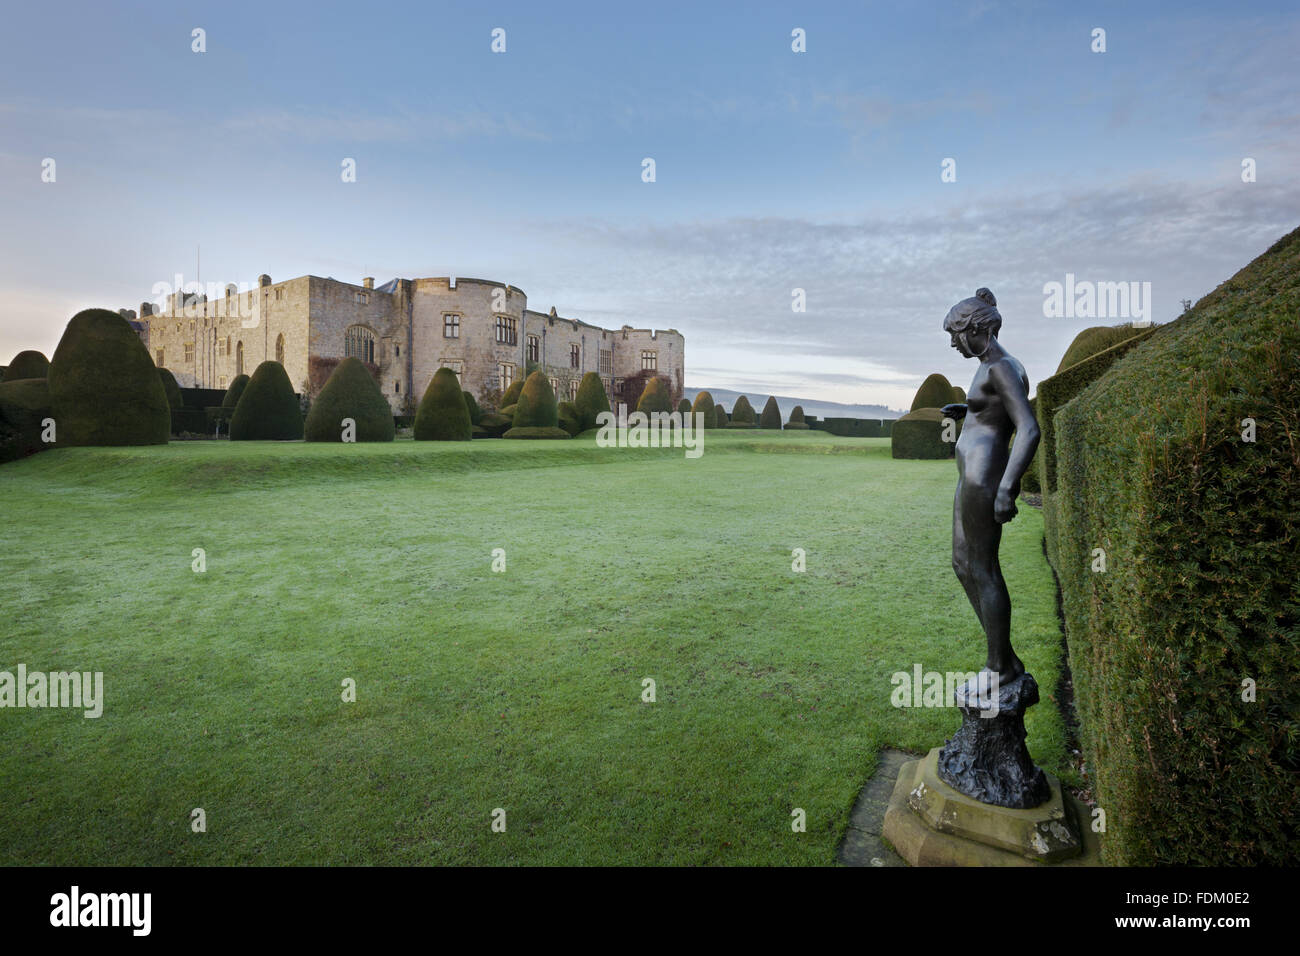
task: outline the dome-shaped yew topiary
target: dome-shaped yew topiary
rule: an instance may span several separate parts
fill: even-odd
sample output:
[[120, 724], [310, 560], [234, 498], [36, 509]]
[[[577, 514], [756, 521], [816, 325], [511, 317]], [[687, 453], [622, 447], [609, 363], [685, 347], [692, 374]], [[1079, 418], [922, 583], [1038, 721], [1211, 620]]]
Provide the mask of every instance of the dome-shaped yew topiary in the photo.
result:
[[536, 371], [528, 376], [520, 393], [516, 408], [512, 428], [502, 437], [509, 438], [569, 438], [569, 433], [558, 427], [558, 408], [555, 395], [548, 377], [542, 371]]
[[764, 429], [781, 430], [782, 425], [781, 414], [777, 403], [774, 396], [769, 396], [760, 417], [759, 426]]
[[946, 377], [939, 373], [933, 373], [925, 379], [915, 396], [909, 410], [913, 411], [924, 408], [940, 408], [952, 402], [953, 387]]
[[304, 427], [306, 441], [323, 442], [342, 442], [344, 433], [343, 419], [352, 419], [355, 425], [353, 437], [356, 442], [375, 442], [394, 441], [395, 425], [391, 409], [374, 378], [358, 358], [348, 356], [338, 364], [312, 403]]
[[300, 404], [286, 371], [280, 363], [268, 360], [261, 363], [255, 370], [239, 399], [231, 418], [229, 432], [231, 440], [295, 440], [303, 438], [303, 421]]
[[709, 391], [700, 391], [697, 395], [691, 408], [692, 414], [700, 413], [704, 415], [704, 428], [717, 428], [717, 407]]
[[580, 416], [575, 405], [567, 401], [559, 402], [557, 424], [572, 437], [576, 437], [582, 430]]
[[503, 410], [507, 407], [513, 405], [517, 402], [525, 383], [525, 379], [516, 379], [506, 390], [501, 399], [499, 408]]
[[467, 408], [469, 412], [472, 425], [479, 425], [482, 414], [481, 410], [474, 396], [468, 391], [463, 391], [464, 396]]
[[240, 374], [232, 381], [223, 398], [222, 407], [232, 409], [236, 407], [240, 398], [250, 379], [250, 376], [246, 374]]
[[574, 404], [579, 414], [581, 426], [583, 430], [597, 427], [597, 418], [600, 413], [611, 411], [608, 397], [603, 383], [598, 374], [594, 372], [587, 372], [582, 377]]
[[963, 404], [968, 400], [964, 389], [958, 386], [953, 386], [952, 391], [952, 403]]
[[42, 441], [45, 420], [52, 417], [47, 378], [27, 378], [0, 382], [0, 463], [17, 459], [56, 446]]
[[754, 426], [756, 422], [755, 413], [746, 396], [742, 395], [735, 400], [728, 425], [737, 426]]
[[455, 372], [445, 366], [435, 373], [421, 400], [414, 423], [413, 436], [415, 440], [448, 441], [467, 441], [471, 439], [473, 427], [468, 407]]
[[8, 381], [36, 378], [47, 378], [51, 362], [40, 351], [32, 350], [23, 350], [16, 355], [5, 370], [4, 379]]
[[92, 445], [97, 446], [141, 445], [167, 443], [170, 432], [171, 418], [166, 392], [148, 350], [127, 321], [119, 313], [101, 309], [90, 309], [77, 313], [70, 321], [55, 352], [48, 374], [52, 415], [56, 421], [58, 446]]
[[720, 428], [725, 428], [730, 423], [730, 419], [725, 409], [720, 402], [714, 405], [715, 411], [715, 427]]
[[810, 426], [806, 423], [804, 411], [800, 405], [795, 405], [791, 412], [789, 420], [784, 426], [786, 430], [808, 430]]
[[677, 412], [682, 415], [684, 420], [691, 412], [692, 406], [691, 401], [683, 397], [678, 403]]
[[646, 414], [657, 413], [668, 413], [672, 411], [671, 398], [664, 379], [656, 376], [648, 381], [637, 403], [636, 410]]
[[182, 408], [184, 403], [180, 387], [174, 375], [166, 367], [159, 367], [157, 371], [159, 377], [163, 384], [170, 410], [174, 412]]

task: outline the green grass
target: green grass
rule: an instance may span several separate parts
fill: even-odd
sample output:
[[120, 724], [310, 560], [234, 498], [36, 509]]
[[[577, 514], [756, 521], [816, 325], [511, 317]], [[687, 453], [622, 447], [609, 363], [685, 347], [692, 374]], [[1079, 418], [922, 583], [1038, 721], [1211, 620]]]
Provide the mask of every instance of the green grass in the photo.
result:
[[[24, 864], [829, 864], [881, 746], [927, 751], [958, 726], [956, 710], [891, 707], [894, 671], [979, 669], [984, 639], [949, 565], [953, 462], [891, 460], [888, 439], [843, 439], [817, 432], [709, 433], [702, 459], [686, 460], [681, 449], [599, 449], [593, 440], [329, 445], [212, 442], [48, 452], [0, 469], [7, 518], [0, 536], [0, 576], [5, 588], [0, 669], [104, 671], [106, 706], [98, 721], [69, 710], [0, 710], [0, 862]], [[1023, 506], [1002, 544], [1017, 648], [1046, 696], [1028, 717], [1030, 751], [1045, 768], [1068, 777], [1061, 722], [1050, 701], [1061, 659], [1052, 579], [1041, 553], [1041, 518]], [[189, 812], [204, 807], [209, 832], [191, 833]], [[790, 831], [793, 807], [807, 811], [807, 833]], [[491, 573], [492, 549], [506, 548], [507, 572]], [[642, 677], [657, 681], [657, 703], [642, 703]], [[790, 570], [794, 547], [807, 549], [807, 573]], [[341, 701], [341, 680], [356, 679], [358, 702]], [[191, 571], [193, 548], [206, 548], [207, 573]], [[491, 832], [490, 813], [506, 808], [507, 832]]]

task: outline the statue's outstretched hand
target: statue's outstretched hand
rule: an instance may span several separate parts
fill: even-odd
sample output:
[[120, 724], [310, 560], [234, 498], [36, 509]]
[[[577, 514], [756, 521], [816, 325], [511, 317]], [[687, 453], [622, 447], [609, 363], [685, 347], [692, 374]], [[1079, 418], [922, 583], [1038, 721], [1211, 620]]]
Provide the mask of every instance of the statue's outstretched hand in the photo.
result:
[[1005, 489], [999, 489], [996, 496], [994, 510], [995, 521], [1001, 525], [1009, 522], [1018, 514], [1013, 495]]
[[967, 415], [967, 405], [960, 403], [954, 403], [943, 406], [941, 410], [942, 414], [955, 420], [961, 420]]

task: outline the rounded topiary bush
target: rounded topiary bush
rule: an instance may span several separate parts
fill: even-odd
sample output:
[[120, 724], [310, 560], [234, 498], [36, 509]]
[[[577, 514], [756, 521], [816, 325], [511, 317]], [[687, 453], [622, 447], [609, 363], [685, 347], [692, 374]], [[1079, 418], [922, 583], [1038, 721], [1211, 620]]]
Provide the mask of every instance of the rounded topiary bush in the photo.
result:
[[759, 419], [759, 426], [764, 429], [781, 430], [782, 426], [781, 414], [777, 403], [774, 396], [769, 396]]
[[41, 441], [44, 420], [52, 417], [48, 380], [44, 378], [11, 379], [0, 384], [0, 462], [11, 461], [54, 446]]
[[469, 412], [472, 425], [479, 425], [482, 415], [481, 409], [473, 395], [468, 391], [463, 391], [466, 405]]
[[697, 395], [691, 408], [692, 414], [704, 414], [704, 428], [717, 428], [717, 405], [708, 391], [700, 391]]
[[678, 403], [677, 409], [678, 413], [682, 415], [684, 420], [690, 415], [692, 408], [691, 401], [683, 397]]
[[896, 459], [942, 459], [954, 457], [955, 442], [943, 441], [943, 415], [938, 408], [923, 408], [908, 413], [894, 423], [891, 435], [891, 456]]
[[507, 388], [500, 401], [500, 410], [504, 415], [506, 407], [511, 407], [517, 402], [525, 383], [525, 379], [517, 379]]
[[55, 421], [59, 446], [93, 445], [102, 446], [165, 444], [170, 434], [171, 418], [166, 391], [145, 346], [128, 322], [118, 313], [102, 309], [90, 309], [77, 313], [67, 325], [50, 365], [48, 378], [52, 412]]
[[[496, 438], [502, 437], [506, 431], [512, 427], [513, 423], [512, 419], [497, 412], [484, 412], [477, 427], [483, 433], [483, 437]], [[474, 436], [478, 436], [477, 430]]]
[[1135, 336], [1150, 330], [1152, 326], [1136, 327], [1131, 323], [1114, 326], [1099, 326], [1086, 328], [1078, 333], [1064, 354], [1055, 372], [1059, 373], [1070, 367]]
[[800, 405], [796, 405], [791, 412], [789, 421], [784, 426], [786, 430], [808, 430], [809, 427], [805, 420], [805, 415], [804, 411]]
[[968, 400], [964, 389], [958, 386], [953, 386], [951, 403], [964, 404]]
[[664, 379], [656, 376], [648, 381], [637, 403], [636, 410], [648, 415], [654, 413], [670, 413], [673, 407], [668, 389]]
[[250, 376], [246, 374], [240, 374], [232, 381], [223, 398], [222, 407], [232, 409], [236, 408], [240, 398], [250, 379]]
[[924, 408], [940, 408], [952, 402], [953, 387], [943, 374], [934, 373], [926, 378], [917, 392], [910, 407], [912, 411]]
[[535, 371], [527, 377], [516, 404], [512, 428], [504, 434], [504, 438], [570, 438], [569, 432], [558, 427], [558, 405], [548, 377], [542, 371]]
[[170, 410], [174, 412], [182, 408], [184, 403], [180, 387], [174, 375], [166, 367], [159, 367], [157, 373], [164, 387]]
[[735, 400], [727, 427], [735, 427], [739, 428], [756, 426], [756, 415], [746, 396], [742, 395]]
[[312, 403], [304, 427], [306, 441], [321, 442], [341, 442], [343, 438], [343, 420], [350, 418], [355, 422], [354, 440], [358, 442], [377, 442], [394, 441], [395, 425], [391, 409], [374, 378], [359, 359], [349, 356], [338, 364]]
[[231, 440], [294, 440], [303, 438], [303, 420], [300, 403], [283, 365], [274, 361], [264, 361], [255, 370], [239, 399], [230, 422], [229, 432]]
[[566, 401], [558, 404], [557, 426], [568, 432], [571, 437], [575, 437], [583, 430], [581, 426], [581, 419], [575, 404]]
[[467, 406], [455, 372], [445, 366], [437, 371], [430, 382], [419, 405], [414, 425], [413, 437], [417, 440], [448, 441], [471, 441], [473, 427]]
[[18, 353], [6, 368], [3, 376], [6, 381], [35, 378], [47, 378], [51, 362], [41, 352], [34, 350], [25, 350]]
[[596, 372], [586, 372], [581, 379], [574, 404], [578, 412], [583, 431], [597, 426], [597, 417], [602, 413], [611, 411], [609, 400], [602, 381]]
[[715, 411], [715, 427], [720, 428], [726, 428], [730, 421], [728, 414], [721, 403], [716, 403], [714, 407]]

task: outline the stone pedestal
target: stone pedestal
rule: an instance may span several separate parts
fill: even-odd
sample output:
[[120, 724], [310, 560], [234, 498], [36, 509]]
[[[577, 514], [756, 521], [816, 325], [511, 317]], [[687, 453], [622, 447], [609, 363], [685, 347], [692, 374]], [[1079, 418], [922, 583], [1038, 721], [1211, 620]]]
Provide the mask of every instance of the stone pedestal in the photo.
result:
[[1051, 788], [1043, 771], [1034, 765], [1025, 744], [1024, 712], [1039, 700], [1038, 685], [1028, 672], [1005, 685], [989, 685], [990, 674], [985, 672], [955, 691], [955, 702], [963, 716], [961, 729], [937, 752], [937, 777], [954, 790], [979, 802], [1012, 809], [1031, 809], [1043, 803], [1051, 796]]

